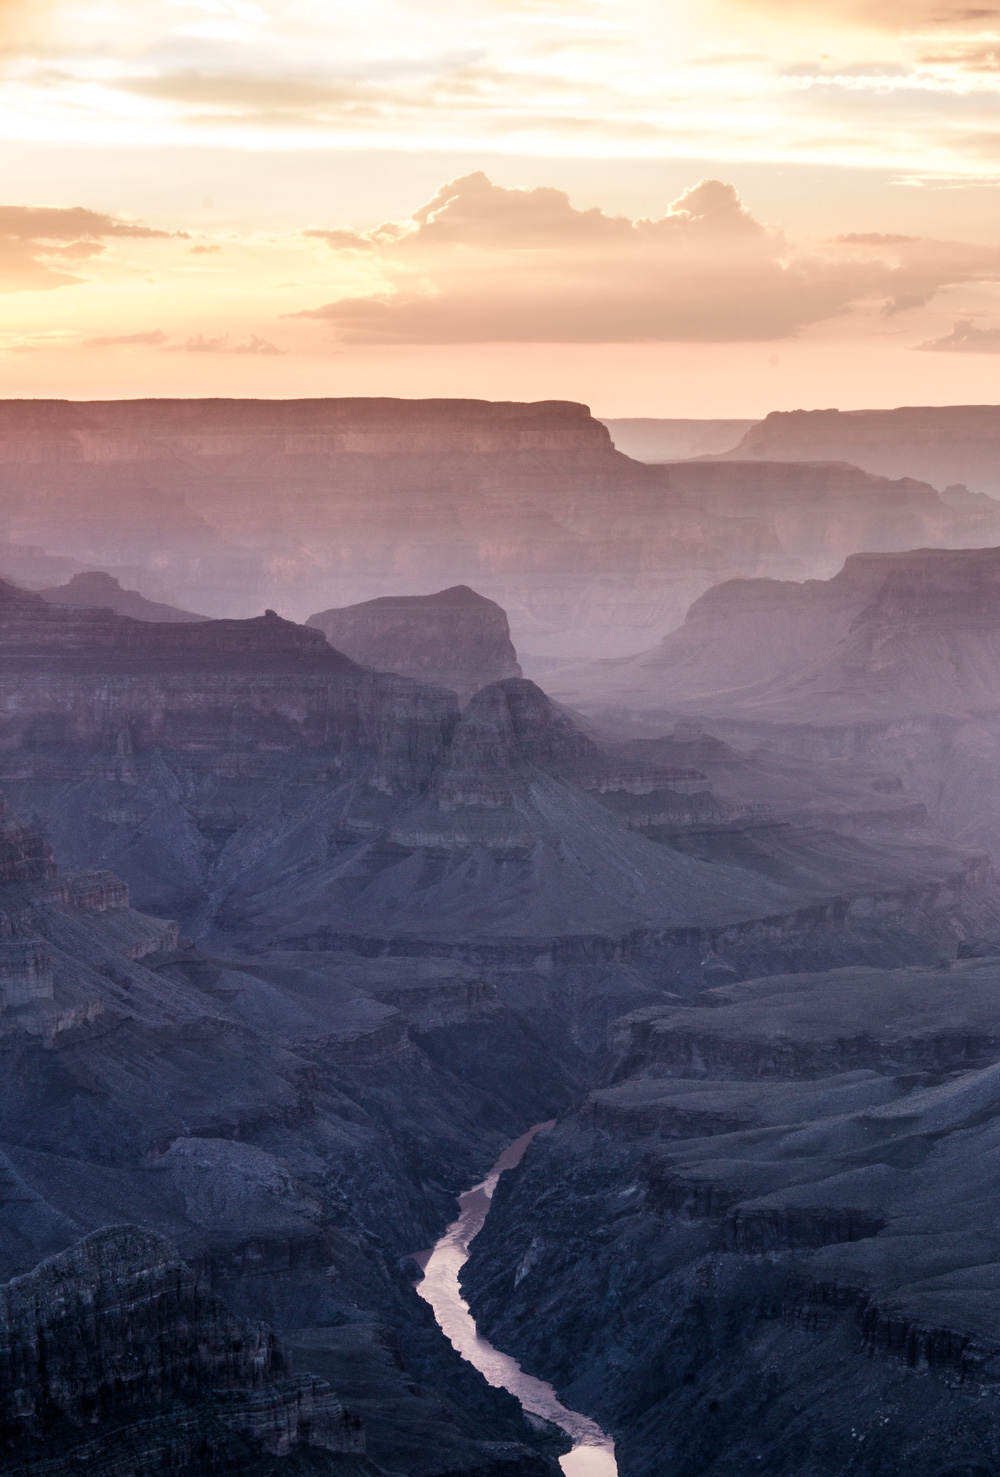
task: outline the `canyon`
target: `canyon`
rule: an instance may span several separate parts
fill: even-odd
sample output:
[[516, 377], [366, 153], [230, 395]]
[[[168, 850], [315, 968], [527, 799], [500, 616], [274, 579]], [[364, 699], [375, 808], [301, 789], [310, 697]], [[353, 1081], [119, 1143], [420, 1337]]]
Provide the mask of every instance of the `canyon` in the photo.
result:
[[465, 584], [505, 609], [524, 670], [543, 677], [544, 663], [590, 655], [623, 656], [655, 642], [705, 589], [731, 576], [829, 577], [851, 552], [1000, 543], [1000, 514], [991, 500], [951, 503], [926, 481], [878, 476], [843, 465], [754, 459], [646, 465], [615, 450], [609, 430], [578, 403], [372, 400], [6, 401], [0, 406], [0, 571], [41, 588], [59, 583], [42, 575], [40, 557], [75, 561], [68, 573], [104, 570], [152, 600], [215, 617], [248, 617], [269, 606], [294, 619], [387, 596], [413, 596]]
[[[337, 1473], [344, 1477], [557, 1477], [569, 1443], [559, 1423], [491, 1385], [452, 1346], [418, 1289], [431, 1249], [510, 1143], [534, 1132], [523, 1160], [502, 1172], [462, 1280], [481, 1332], [614, 1441], [620, 1477], [992, 1473], [997, 1470], [992, 1159], [997, 1109], [1000, 795], [1000, 565], [990, 507], [843, 465], [713, 459], [652, 467], [625, 458], [585, 408], [561, 402], [182, 402], [0, 406], [5, 539], [94, 566], [0, 587], [0, 1155], [1, 1466], [22, 1477]], [[293, 588], [304, 625], [260, 604]], [[51, 530], [74, 516], [60, 553]]]

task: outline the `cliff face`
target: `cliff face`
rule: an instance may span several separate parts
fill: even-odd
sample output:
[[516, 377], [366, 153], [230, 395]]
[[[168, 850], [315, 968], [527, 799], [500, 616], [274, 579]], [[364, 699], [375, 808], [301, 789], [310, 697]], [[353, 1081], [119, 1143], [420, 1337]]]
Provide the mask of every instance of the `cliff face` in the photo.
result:
[[751, 420], [633, 418], [603, 419], [618, 450], [640, 461], [655, 464], [729, 452], [756, 423]]
[[[491, 983], [456, 964], [299, 955], [205, 955], [179, 939], [176, 925], [136, 914], [121, 881], [104, 873], [51, 877], [51, 851], [36, 837], [34, 864], [0, 885], [0, 1059], [8, 1089], [0, 1098], [0, 1275], [15, 1280], [0, 1290], [0, 1467], [30, 1477], [82, 1470], [103, 1477], [162, 1472], [378, 1476], [361, 1457], [360, 1423], [345, 1417], [330, 1387], [349, 1388], [363, 1415], [374, 1460], [425, 1477], [550, 1477], [553, 1469], [511, 1398], [498, 1394], [460, 1363], [399, 1268], [405, 1254], [431, 1241], [451, 1213], [447, 1183], [471, 1182], [529, 1117], [550, 1114], [569, 1094], [571, 1046], [555, 1047], [545, 1026], [533, 1037]], [[304, 1373], [294, 1376], [262, 1317], [281, 1326]], [[163, 1245], [162, 1234], [180, 1248], [187, 1266]], [[109, 1220], [146, 1229], [107, 1231]]]
[[[505, 607], [520, 650], [561, 655], [620, 654], [651, 644], [710, 585], [732, 575], [829, 575], [850, 551], [995, 542], [1000, 522], [974, 510], [952, 506], [918, 483], [880, 481], [849, 467], [690, 463], [663, 468], [642, 465], [615, 451], [606, 428], [582, 406], [553, 401], [526, 405], [465, 401], [332, 400], [263, 402], [262, 401], [4, 402], [0, 410], [0, 542], [37, 547], [115, 571], [138, 566], [171, 586], [183, 606], [215, 616], [250, 615], [269, 605], [295, 616], [422, 589], [468, 585]], [[133, 585], [155, 600], [157, 591], [137, 577]]]
[[271, 1330], [234, 1317], [157, 1234], [127, 1225], [95, 1232], [72, 1248], [0, 1288], [0, 1449], [6, 1468], [26, 1474], [86, 1470], [93, 1474], [242, 1471], [261, 1457], [281, 1460], [301, 1447], [314, 1449], [317, 1471], [335, 1473], [339, 1465], [319, 1454], [364, 1452], [362, 1422], [344, 1410], [327, 1384], [310, 1376], [292, 1377]]
[[458, 716], [452, 693], [363, 670], [329, 645], [321, 633], [281, 620], [272, 612], [255, 620], [184, 623], [151, 623], [117, 615], [112, 610], [62, 608], [0, 582], [0, 744], [7, 776], [44, 778], [67, 770], [128, 779], [136, 762], [149, 764], [153, 753], [183, 755], [188, 765], [210, 768], [225, 754], [231, 772], [278, 774], [300, 765], [319, 774], [368, 770], [387, 784], [398, 778], [417, 784], [435, 755], [440, 755]]
[[537, 1140], [519, 1169], [503, 1176], [468, 1267], [465, 1290], [488, 1335], [612, 1431], [623, 1471], [672, 1477], [742, 1473], [939, 1477], [942, 1472], [992, 1471], [998, 1458], [1000, 1249], [992, 1206], [1000, 1096], [999, 961], [985, 958], [935, 970], [850, 970], [758, 980], [709, 990], [689, 1007], [649, 1008], [615, 1024], [611, 1077], [576, 1116]]
[[907, 407], [891, 410], [842, 412], [835, 410], [773, 412], [746, 432], [739, 444], [724, 453], [729, 460], [800, 461], [844, 461], [881, 476], [918, 478], [940, 488], [962, 483], [974, 492], [1000, 496], [1000, 406]]
[[652, 650], [628, 661], [582, 668], [554, 686], [556, 697], [617, 720], [660, 728], [674, 715], [697, 716], [740, 747], [762, 744], [804, 764], [835, 760], [844, 768], [859, 763], [879, 771], [878, 788], [906, 787], [950, 836], [1000, 852], [1000, 810], [996, 801], [1000, 771], [1000, 549], [853, 555], [834, 579], [822, 582], [731, 581], [710, 591], [694, 604], [684, 624]]
[[731, 581], [713, 588], [693, 604], [683, 625], [650, 651], [629, 660], [579, 670], [572, 696], [592, 707], [597, 700], [680, 711], [696, 706], [699, 711], [819, 722], [938, 713], [956, 717], [993, 711], [1000, 705], [1000, 549], [852, 555], [833, 579], [800, 583], [765, 580]]
[[456, 692], [465, 701], [483, 685], [522, 675], [503, 608], [462, 585], [428, 596], [387, 596], [342, 609], [324, 611], [310, 617], [306, 624], [323, 632], [330, 644], [364, 666], [439, 685]]

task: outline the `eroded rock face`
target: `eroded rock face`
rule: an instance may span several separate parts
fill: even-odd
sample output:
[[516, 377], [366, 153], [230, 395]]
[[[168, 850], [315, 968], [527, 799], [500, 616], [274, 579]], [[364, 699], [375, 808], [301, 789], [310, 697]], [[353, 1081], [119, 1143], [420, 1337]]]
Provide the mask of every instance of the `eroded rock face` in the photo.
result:
[[732, 460], [845, 461], [881, 476], [914, 477], [944, 489], [953, 484], [966, 484], [972, 491], [995, 496], [1000, 495], [1000, 406], [907, 407], [891, 410], [841, 412], [837, 410], [773, 412], [749, 430], [726, 456]]
[[14, 772], [44, 777], [71, 762], [74, 770], [129, 779], [154, 754], [178, 753], [209, 768], [223, 755], [247, 776], [311, 766], [318, 773], [355, 773], [366, 766], [386, 784], [401, 775], [414, 784], [431, 756], [442, 752], [458, 716], [454, 694], [364, 670], [331, 647], [321, 633], [280, 619], [272, 611], [254, 620], [153, 623], [121, 616], [109, 609], [81, 609], [50, 605], [39, 596], [0, 583], [0, 749], [15, 755]]
[[519, 1169], [502, 1177], [485, 1230], [474, 1244], [465, 1287], [487, 1334], [613, 1431], [622, 1471], [668, 1477], [745, 1473], [937, 1477], [946, 1471], [992, 1471], [998, 1459], [1000, 1246], [993, 1212], [1000, 1118], [1000, 963], [994, 957], [921, 970], [854, 970], [780, 977], [712, 988], [690, 1006], [641, 1010], [613, 1026], [610, 1079], [575, 1117], [538, 1139]]
[[319, 1458], [314, 1470], [336, 1472], [337, 1465], [319, 1454], [364, 1452], [362, 1421], [343, 1408], [327, 1384], [309, 1375], [293, 1377], [271, 1330], [235, 1317], [158, 1234], [126, 1225], [94, 1232], [75, 1246], [0, 1288], [0, 1451], [6, 1469], [26, 1474], [85, 1470], [90, 1473], [242, 1471], [261, 1457], [285, 1458], [299, 1448], [312, 1448]]
[[[639, 464], [615, 450], [607, 429], [582, 406], [565, 402], [511, 403], [343, 399], [300, 401], [5, 402], [0, 417], [0, 540], [90, 562], [104, 569], [141, 568], [170, 584], [182, 606], [214, 616], [250, 615], [269, 605], [295, 617], [426, 588], [467, 585], [503, 605], [522, 655], [615, 656], [650, 646], [708, 586], [735, 575], [829, 575], [853, 551], [997, 542], [996, 512], [955, 505], [917, 481], [890, 482], [846, 466], [692, 462], [663, 468]], [[156, 599], [144, 578], [129, 581]]]
[[463, 585], [426, 596], [386, 596], [343, 609], [324, 611], [310, 617], [306, 624], [322, 631], [333, 646], [366, 667], [395, 673], [454, 690], [464, 702], [483, 685], [522, 675], [503, 608]]
[[1000, 855], [1000, 812], [997, 801], [1000, 764], [1000, 550], [921, 550], [906, 553], [853, 555], [833, 580], [798, 583], [764, 580], [728, 582], [706, 593], [691, 609], [684, 624], [651, 651], [624, 662], [581, 670], [569, 691], [556, 684], [556, 695], [590, 711], [657, 730], [675, 715], [695, 716], [743, 748], [761, 745], [802, 762], [871, 766], [882, 774], [872, 782], [881, 789], [904, 787], [924, 804], [933, 820], [955, 838], [985, 846]]

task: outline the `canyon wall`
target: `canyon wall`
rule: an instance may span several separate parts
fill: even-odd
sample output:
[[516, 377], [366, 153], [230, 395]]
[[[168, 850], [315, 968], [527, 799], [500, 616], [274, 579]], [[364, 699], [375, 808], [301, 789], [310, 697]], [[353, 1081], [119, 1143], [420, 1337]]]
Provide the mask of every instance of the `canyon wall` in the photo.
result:
[[746, 431], [740, 442], [723, 454], [733, 460], [848, 462], [880, 476], [919, 478], [943, 490], [959, 483], [974, 494], [1000, 497], [1000, 407], [987, 405], [904, 407], [892, 410], [849, 411], [829, 410], [774, 412]]
[[999, 963], [995, 956], [916, 970], [856, 969], [778, 977], [713, 988], [686, 1004], [638, 1011], [613, 1026], [609, 1076], [578, 1112], [535, 1141], [519, 1168], [502, 1176], [485, 1229], [474, 1243], [463, 1283], [481, 1327], [532, 1372], [555, 1382], [563, 1400], [594, 1415], [615, 1438], [620, 1470], [633, 1476], [714, 1477], [737, 1473], [934, 1477], [995, 1471], [998, 1460], [1000, 1247], [992, 1211], [1000, 1108]]
[[298, 401], [3, 402], [0, 414], [0, 546], [38, 549], [112, 572], [129, 569], [128, 583], [151, 599], [214, 616], [252, 616], [268, 605], [295, 618], [388, 595], [420, 595], [463, 583], [505, 607], [519, 651], [532, 656], [617, 655], [645, 648], [678, 622], [693, 599], [712, 584], [733, 575], [828, 576], [854, 550], [981, 544], [1000, 540], [996, 509], [952, 506], [924, 483], [879, 479], [849, 468], [696, 462], [656, 468], [616, 452], [607, 429], [582, 406], [565, 402], [511, 403], [358, 399]]

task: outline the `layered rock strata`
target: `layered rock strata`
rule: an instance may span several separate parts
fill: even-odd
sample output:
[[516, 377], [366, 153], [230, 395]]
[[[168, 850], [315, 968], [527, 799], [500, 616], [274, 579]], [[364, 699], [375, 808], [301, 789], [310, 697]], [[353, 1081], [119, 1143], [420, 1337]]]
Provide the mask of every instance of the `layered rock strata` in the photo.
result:
[[997, 470], [1000, 451], [1000, 406], [972, 405], [843, 412], [836, 410], [773, 412], [746, 432], [740, 441], [724, 454], [735, 460], [848, 462], [877, 475], [892, 477], [916, 477], [942, 489], [960, 483], [978, 493], [996, 497], [1000, 492], [1000, 477]]
[[728, 582], [706, 593], [691, 609], [684, 624], [653, 650], [622, 663], [593, 666], [557, 694], [622, 725], [658, 732], [679, 714], [702, 721], [744, 750], [762, 747], [794, 764], [867, 769], [878, 791], [904, 790], [925, 806], [934, 824], [957, 839], [1000, 852], [1000, 814], [996, 802], [1000, 762], [1000, 550], [923, 550], [897, 554], [852, 556], [833, 580], [798, 583], [763, 580]]
[[618, 655], [647, 647], [710, 585], [733, 575], [827, 576], [853, 551], [997, 542], [1000, 524], [991, 511], [953, 505], [920, 481], [888, 481], [845, 466], [686, 463], [658, 469], [616, 452], [607, 429], [581, 405], [562, 402], [510, 403], [344, 399], [299, 401], [5, 402], [0, 411], [0, 540], [112, 569], [145, 569], [129, 582], [155, 600], [149, 578], [168, 581], [182, 606], [214, 616], [250, 615], [269, 605], [295, 617], [414, 590], [467, 584], [508, 611], [519, 651], [554, 656]]
[[532, 1372], [554, 1380], [563, 1399], [597, 1417], [616, 1437], [621, 1471], [683, 1477], [752, 1471], [926, 1477], [993, 1470], [998, 1460], [1000, 1245], [993, 1216], [1000, 1098], [1000, 961], [982, 958], [939, 969], [839, 972], [779, 977], [712, 989], [686, 1007], [649, 1008], [621, 1021], [611, 1033], [617, 1059], [608, 1085], [594, 1092], [581, 1112], [538, 1140], [519, 1170], [502, 1177], [485, 1230], [474, 1245], [465, 1285], [481, 1327]]
[[317, 1454], [311, 1470], [333, 1473], [345, 1470], [329, 1454], [364, 1453], [362, 1422], [339, 1403], [327, 1383], [310, 1376], [293, 1377], [270, 1329], [235, 1318], [157, 1234], [126, 1225], [95, 1232], [72, 1248], [0, 1288], [0, 1453], [5, 1470], [31, 1477], [83, 1470], [104, 1477], [130, 1472], [161, 1473], [243, 1472], [263, 1458], [277, 1459], [276, 1473], [286, 1469], [282, 1459], [305, 1447]]

